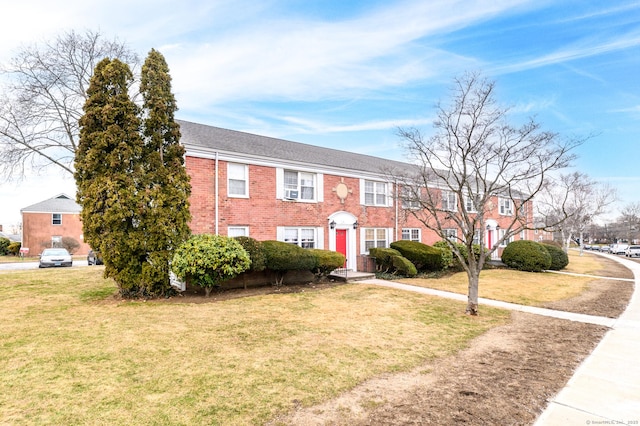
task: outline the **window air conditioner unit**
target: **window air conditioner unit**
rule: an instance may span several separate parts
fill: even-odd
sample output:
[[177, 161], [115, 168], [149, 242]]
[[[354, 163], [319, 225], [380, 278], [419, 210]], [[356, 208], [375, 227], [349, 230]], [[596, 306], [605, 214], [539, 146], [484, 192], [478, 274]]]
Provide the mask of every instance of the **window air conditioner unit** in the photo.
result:
[[285, 197], [283, 197], [287, 200], [293, 200], [298, 199], [298, 190], [285, 190]]

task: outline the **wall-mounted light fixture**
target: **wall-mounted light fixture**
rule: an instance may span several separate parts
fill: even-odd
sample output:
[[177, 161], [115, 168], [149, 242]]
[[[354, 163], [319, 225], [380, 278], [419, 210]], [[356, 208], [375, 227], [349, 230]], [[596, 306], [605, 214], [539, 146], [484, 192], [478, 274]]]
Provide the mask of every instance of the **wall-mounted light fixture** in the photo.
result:
[[331, 229], [335, 229], [336, 223], [333, 219], [329, 224], [330, 228]]
[[359, 225], [357, 219], [353, 224], [353, 229], [357, 229]]

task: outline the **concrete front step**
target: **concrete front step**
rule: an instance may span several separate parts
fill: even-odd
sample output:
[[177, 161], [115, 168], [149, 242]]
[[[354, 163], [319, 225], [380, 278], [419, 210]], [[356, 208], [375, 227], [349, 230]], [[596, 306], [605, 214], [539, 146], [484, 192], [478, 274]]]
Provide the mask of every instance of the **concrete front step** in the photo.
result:
[[342, 270], [338, 271], [335, 271], [329, 274], [329, 278], [341, 281], [354, 281], [370, 279], [375, 279], [375, 275], [374, 273], [354, 271], [350, 270]]

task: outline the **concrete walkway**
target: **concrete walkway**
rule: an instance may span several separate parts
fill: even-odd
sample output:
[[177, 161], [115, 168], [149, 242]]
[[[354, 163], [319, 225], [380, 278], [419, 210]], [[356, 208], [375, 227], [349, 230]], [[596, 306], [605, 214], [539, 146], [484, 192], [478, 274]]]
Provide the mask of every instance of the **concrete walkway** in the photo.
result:
[[[480, 298], [480, 304], [557, 318], [605, 326], [611, 328], [591, 354], [583, 361], [565, 387], [550, 401], [548, 406], [536, 421], [535, 426], [618, 424], [640, 425], [640, 289], [640, 264], [614, 255], [600, 254], [621, 263], [633, 271], [635, 279], [635, 290], [628, 306], [625, 311], [619, 318], [615, 319], [526, 306]], [[459, 294], [436, 290], [376, 279], [368, 279], [361, 282], [458, 300], [466, 302], [468, 296]]]

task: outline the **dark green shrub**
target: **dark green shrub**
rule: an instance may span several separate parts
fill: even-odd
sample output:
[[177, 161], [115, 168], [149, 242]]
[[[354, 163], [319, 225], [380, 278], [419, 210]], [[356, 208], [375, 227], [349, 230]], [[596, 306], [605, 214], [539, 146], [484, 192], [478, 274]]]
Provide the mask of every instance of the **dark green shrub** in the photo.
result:
[[439, 271], [444, 269], [445, 267], [442, 250], [419, 242], [406, 240], [402, 240], [391, 243], [391, 248], [398, 250], [401, 254], [412, 262], [418, 271]]
[[241, 236], [239, 237], [234, 237], [247, 252], [249, 255], [251, 261], [251, 265], [248, 271], [253, 272], [258, 272], [263, 271], [266, 267], [266, 260], [262, 245], [262, 243], [250, 237]]
[[569, 259], [567, 253], [561, 248], [555, 245], [547, 244], [542, 244], [543, 246], [548, 252], [551, 257], [551, 266], [547, 269], [554, 270], [560, 270], [565, 268], [569, 263]]
[[21, 243], [19, 242], [11, 242], [7, 248], [8, 254], [15, 256], [18, 256], [20, 251], [21, 245]]
[[2, 237], [0, 237], [0, 255], [7, 255], [8, 253], [8, 246], [9, 246], [11, 242], [8, 238]]
[[540, 272], [550, 268], [552, 261], [551, 256], [542, 244], [533, 241], [523, 240], [510, 242], [502, 253], [502, 260], [508, 267], [522, 271], [535, 272]]
[[392, 256], [392, 263], [397, 273], [401, 275], [409, 277], [413, 277], [417, 275], [417, 270], [414, 264], [408, 259], [402, 256]]
[[393, 261], [393, 256], [401, 256], [401, 253], [397, 250], [390, 248], [369, 248], [369, 255], [375, 259], [376, 263], [376, 267], [378, 271], [385, 272], [389, 272], [394, 270]]
[[342, 253], [328, 250], [314, 249], [309, 250], [315, 257], [316, 261], [316, 265], [312, 271], [314, 274], [317, 280], [321, 280], [325, 278], [333, 271], [344, 266], [346, 259]]
[[296, 245], [283, 242], [270, 240], [262, 242], [262, 245], [265, 256], [266, 264], [266, 268], [273, 271], [276, 275], [275, 285], [281, 285], [287, 271], [296, 270], [303, 270], [312, 271], [316, 266], [316, 257], [312, 254], [310, 250], [303, 249]]
[[440, 240], [433, 245], [433, 247], [440, 249], [442, 253], [443, 266], [445, 269], [449, 268], [454, 267], [455, 263], [457, 259], [448, 243], [444, 240]]
[[205, 288], [207, 298], [212, 288], [220, 286], [222, 282], [228, 280], [249, 269], [251, 261], [247, 252], [238, 241], [233, 238], [218, 235], [202, 234], [193, 236], [179, 247], [175, 252], [172, 262], [172, 270], [180, 278]]

